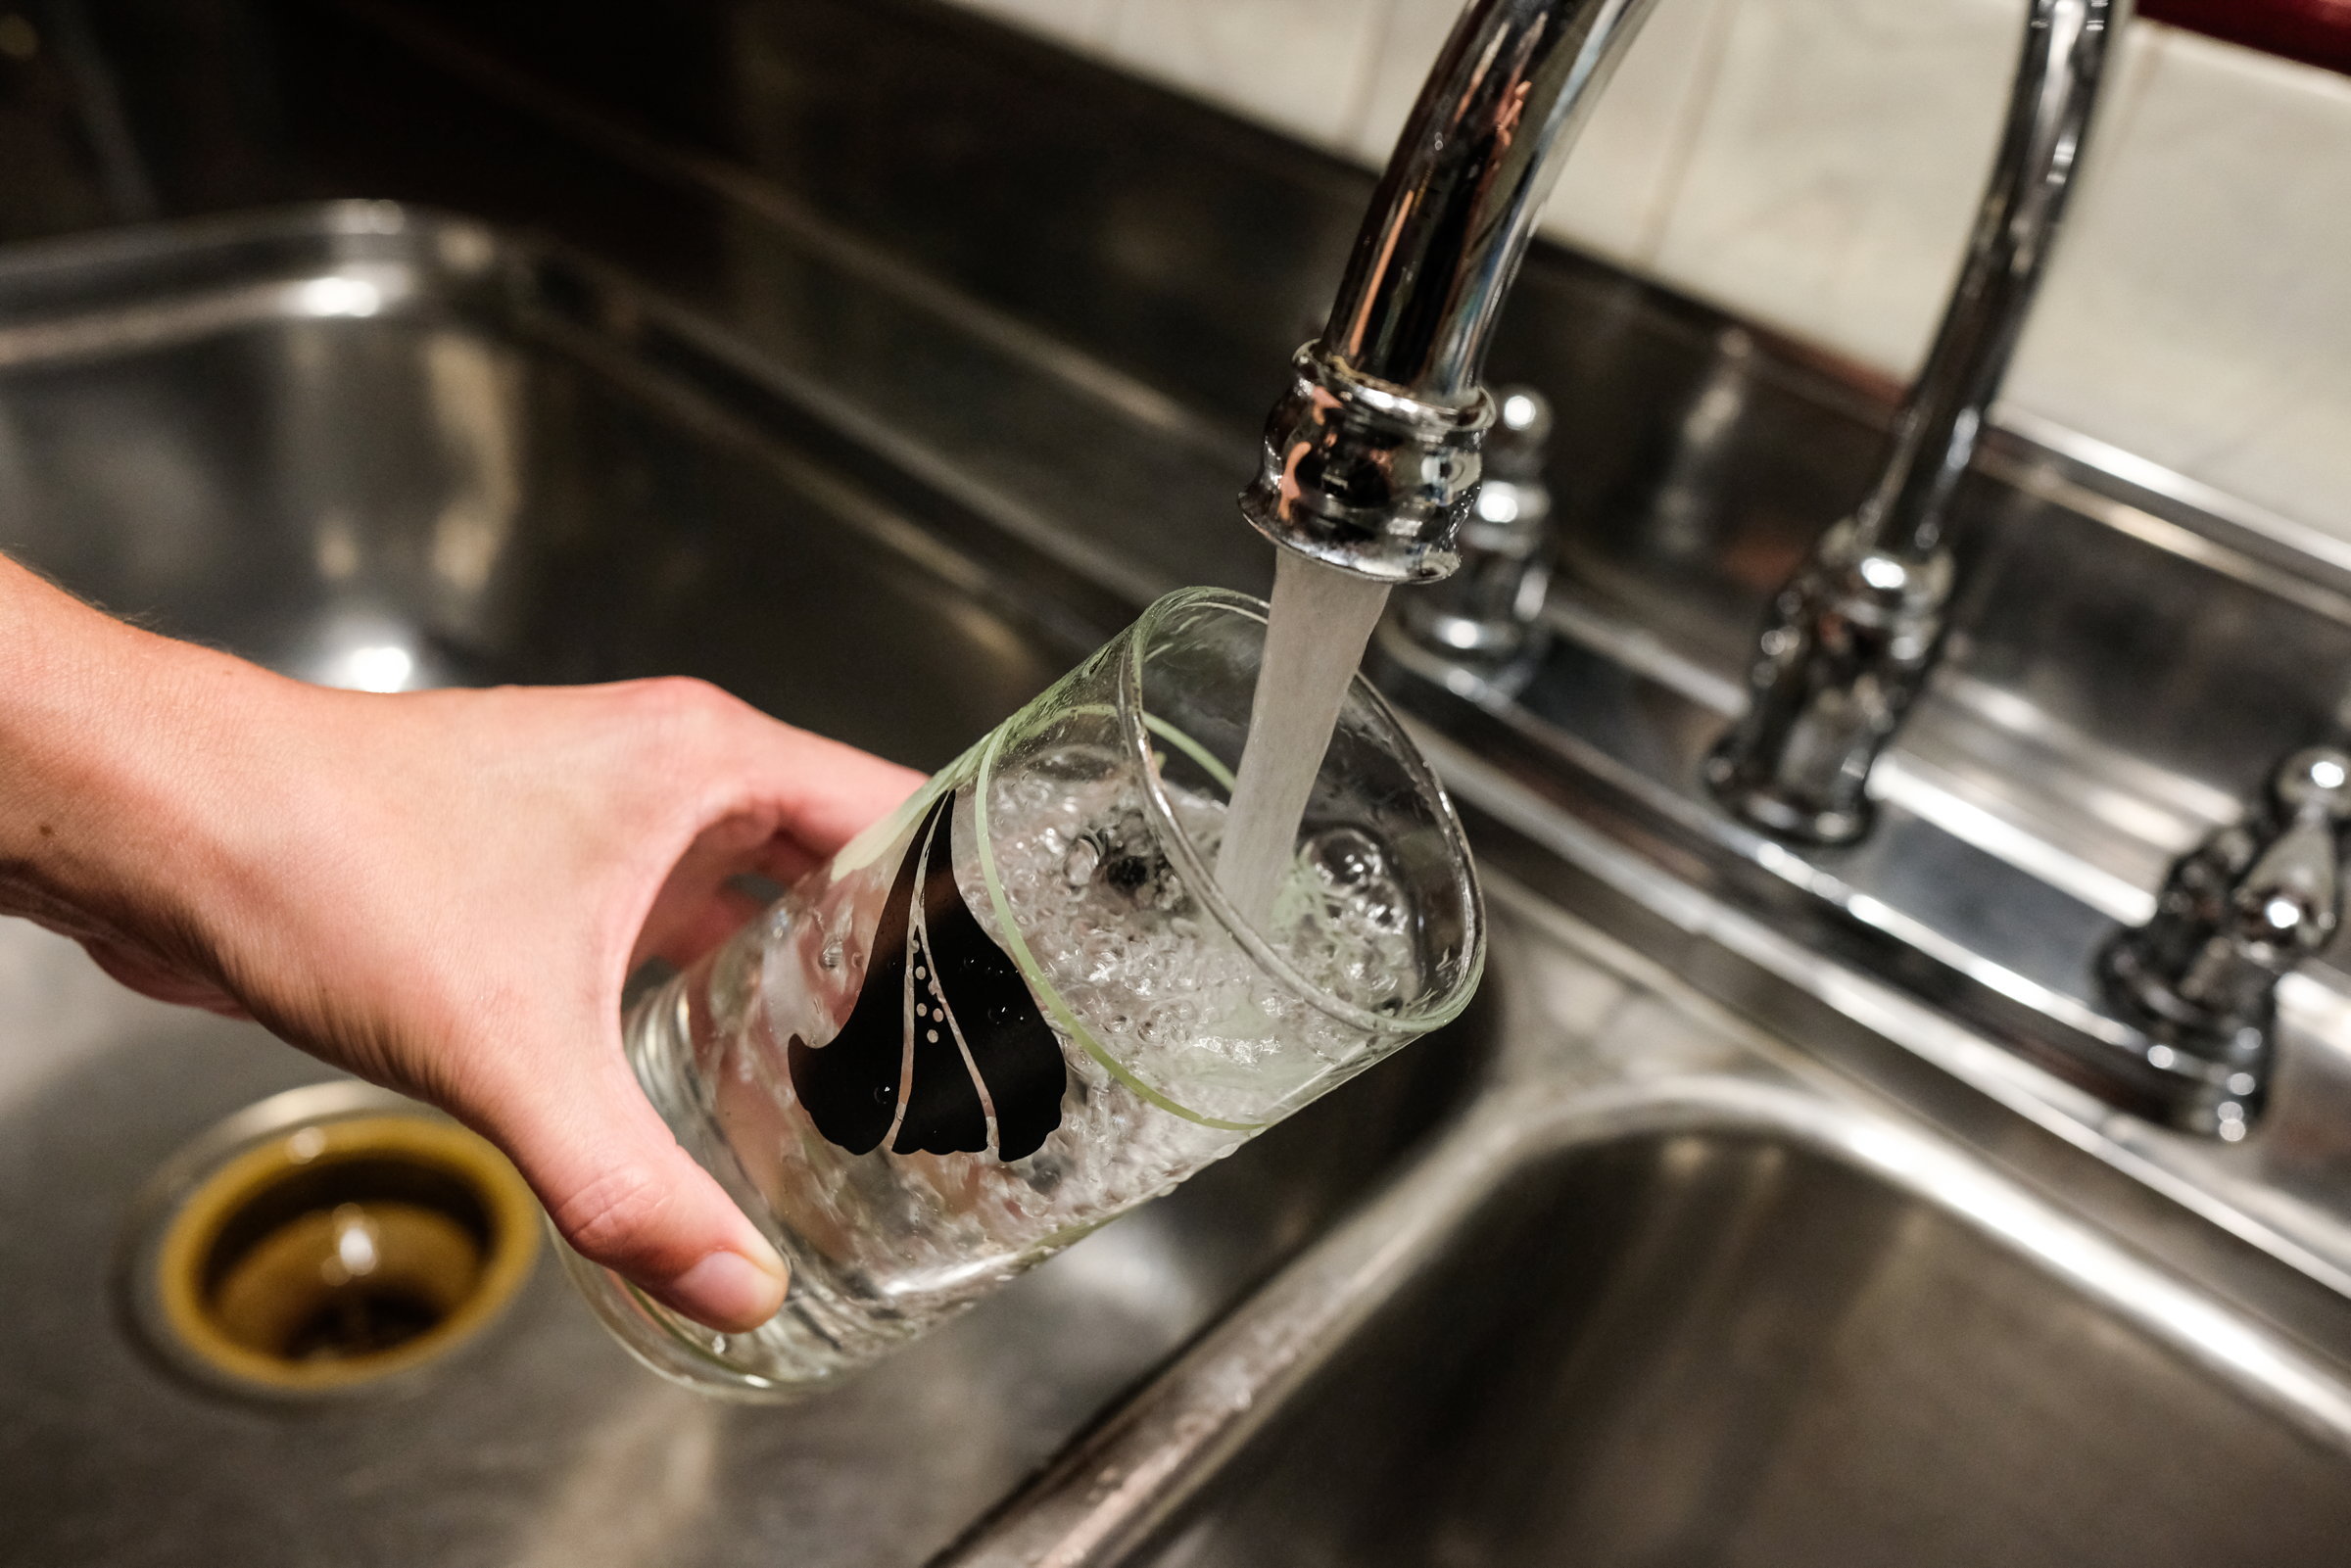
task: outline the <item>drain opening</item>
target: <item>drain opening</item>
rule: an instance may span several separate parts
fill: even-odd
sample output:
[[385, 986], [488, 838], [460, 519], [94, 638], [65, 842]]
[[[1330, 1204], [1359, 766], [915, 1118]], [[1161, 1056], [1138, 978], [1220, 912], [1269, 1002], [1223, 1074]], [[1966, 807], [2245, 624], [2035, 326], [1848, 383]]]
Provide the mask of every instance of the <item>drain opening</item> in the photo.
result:
[[416, 1371], [473, 1338], [501, 1313], [528, 1276], [538, 1246], [538, 1209], [526, 1185], [490, 1145], [449, 1119], [363, 1085], [327, 1085], [277, 1097], [229, 1119], [166, 1167], [134, 1251], [132, 1313], [150, 1340], [179, 1368], [238, 1391], [298, 1397], [347, 1392]]

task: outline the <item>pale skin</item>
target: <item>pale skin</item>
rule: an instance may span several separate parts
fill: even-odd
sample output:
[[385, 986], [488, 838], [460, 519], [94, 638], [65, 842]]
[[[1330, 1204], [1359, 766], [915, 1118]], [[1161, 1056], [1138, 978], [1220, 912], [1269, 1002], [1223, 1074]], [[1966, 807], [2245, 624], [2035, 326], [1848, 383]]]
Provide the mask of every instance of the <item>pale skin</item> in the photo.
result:
[[784, 1263], [707, 1173], [680, 1149], [636, 1084], [620, 1049], [623, 980], [648, 956], [689, 964], [753, 912], [728, 879], [747, 870], [784, 881], [829, 855], [921, 782], [917, 773], [774, 721], [701, 682], [668, 679], [602, 686], [369, 694], [311, 687], [231, 656], [126, 626], [0, 558], [0, 913], [24, 916], [77, 940], [113, 977], [149, 996], [257, 1020], [284, 1040], [355, 1074], [441, 1106], [505, 1150], [573, 1246], [701, 1323], [738, 1332], [771, 1317], [786, 1292]]

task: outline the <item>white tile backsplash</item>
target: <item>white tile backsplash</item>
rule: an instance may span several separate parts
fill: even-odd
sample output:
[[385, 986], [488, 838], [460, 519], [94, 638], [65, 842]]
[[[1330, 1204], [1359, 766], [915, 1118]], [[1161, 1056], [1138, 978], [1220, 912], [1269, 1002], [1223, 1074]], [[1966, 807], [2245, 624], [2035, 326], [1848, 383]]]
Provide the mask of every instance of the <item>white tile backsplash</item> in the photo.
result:
[[1656, 261], [1659, 271], [1690, 290], [1898, 374], [1914, 367], [1941, 313], [1991, 162], [2023, 30], [2024, 5], [2016, 0], [1742, 0]]
[[[1570, 155], [1544, 217], [1545, 231], [1813, 342], [1899, 374], [1915, 368], [1943, 306], [1987, 174], [2021, 39], [2024, 0], [1661, 0]], [[2351, 79], [2140, 22], [2128, 29], [2060, 251], [2007, 389], [2007, 402], [2351, 541]], [[1458, 0], [963, 0], [1375, 166], [1384, 161], [1427, 69], [1458, 14]]]
[[2149, 24], [2156, 55], [2129, 122], [2087, 181], [2006, 389], [2006, 400], [2286, 515], [2351, 536], [2351, 78]]
[[1083, 48], [1099, 47], [1118, 0], [960, 0], [967, 7], [1069, 45]]
[[1377, 54], [1367, 74], [1367, 86], [1357, 113], [1346, 131], [1345, 148], [1369, 166], [1383, 166], [1430, 67], [1463, 7], [1461, 0], [1384, 0], [1385, 17]]
[[1182, 87], [1327, 148], [1346, 151], [1346, 131], [1360, 121], [1364, 97], [1385, 30], [1391, 0], [1115, 0], [1103, 40], [1107, 56], [1138, 73]]
[[1660, 0], [1601, 96], [1568, 155], [1542, 220], [1542, 232], [1639, 269], [1655, 268], [1670, 219], [1690, 172], [1701, 130], [1720, 76], [1734, 25], [1744, 0]]

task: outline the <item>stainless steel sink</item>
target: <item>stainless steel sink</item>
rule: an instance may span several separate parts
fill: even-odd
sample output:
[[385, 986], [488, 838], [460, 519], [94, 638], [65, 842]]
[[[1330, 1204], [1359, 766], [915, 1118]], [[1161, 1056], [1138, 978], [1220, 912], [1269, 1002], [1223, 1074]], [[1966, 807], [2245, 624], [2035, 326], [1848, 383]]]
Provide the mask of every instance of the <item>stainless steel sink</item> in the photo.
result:
[[[456, 220], [358, 204], [48, 247], [0, 261], [0, 546], [116, 609], [318, 679], [381, 686], [486, 680], [585, 681], [669, 670], [710, 677], [790, 719], [920, 765], [937, 764], [1065, 668], [1121, 615], [838, 430], [821, 399], [749, 368], [718, 342], [587, 266]], [[851, 1387], [785, 1411], [709, 1404], [634, 1367], [544, 1263], [515, 1311], [411, 1398], [299, 1409], [236, 1403], [180, 1382], [143, 1354], [118, 1318], [117, 1258], [138, 1187], [185, 1139], [265, 1094], [331, 1074], [249, 1027], [146, 1003], [110, 985], [72, 945], [15, 921], [0, 929], [0, 1562], [530, 1563], [914, 1562], [936, 1548], [1318, 1231], [1464, 1096], [1492, 1036], [1476, 1020], [1365, 1078], [1147, 1211], [1107, 1230]]]
[[2351, 1463], [2100, 1304], [1921, 1197], [1820, 1148], [1761, 1107], [1691, 1117], [1683, 1127], [1612, 1135], [1533, 1161], [1502, 1186], [1321, 1370], [1246, 1457], [1223, 1471], [1195, 1528], [1158, 1562], [1191, 1565], [1238, 1563], [1978, 1564], [2340, 1563], [2351, 1537]]
[[2029, 1182], [1942, 1127], [1707, 1008], [1669, 977], [1504, 881], [1495, 900], [1504, 1069], [1472, 1109], [1378, 1199], [1260, 1293], [944, 1561], [978, 1565], [1486, 1564], [1672, 1565], [2340, 1563], [2351, 1548], [2351, 1402], [2339, 1301], [2325, 1318], [2326, 1353], [2217, 1293], [2246, 1273], [2198, 1280]]

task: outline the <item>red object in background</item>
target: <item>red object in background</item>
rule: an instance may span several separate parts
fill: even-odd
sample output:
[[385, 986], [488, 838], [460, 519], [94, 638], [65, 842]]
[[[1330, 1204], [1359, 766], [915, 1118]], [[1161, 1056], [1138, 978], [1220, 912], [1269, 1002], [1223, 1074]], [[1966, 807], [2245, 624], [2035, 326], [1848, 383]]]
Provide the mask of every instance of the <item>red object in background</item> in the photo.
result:
[[2351, 0], [2139, 0], [2138, 13], [2142, 16], [2314, 65], [2351, 73]]

